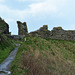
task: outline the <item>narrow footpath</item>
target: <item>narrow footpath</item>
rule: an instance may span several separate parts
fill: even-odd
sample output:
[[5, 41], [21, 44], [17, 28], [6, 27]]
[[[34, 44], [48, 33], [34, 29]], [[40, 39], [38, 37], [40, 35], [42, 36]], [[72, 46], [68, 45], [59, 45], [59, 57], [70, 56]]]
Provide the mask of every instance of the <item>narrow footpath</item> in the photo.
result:
[[11, 62], [13, 61], [15, 57], [19, 47], [20, 47], [20, 44], [16, 44], [17, 47], [15, 48], [14, 49], [10, 54], [0, 65], [0, 75], [11, 75], [11, 72], [9, 70], [11, 66]]

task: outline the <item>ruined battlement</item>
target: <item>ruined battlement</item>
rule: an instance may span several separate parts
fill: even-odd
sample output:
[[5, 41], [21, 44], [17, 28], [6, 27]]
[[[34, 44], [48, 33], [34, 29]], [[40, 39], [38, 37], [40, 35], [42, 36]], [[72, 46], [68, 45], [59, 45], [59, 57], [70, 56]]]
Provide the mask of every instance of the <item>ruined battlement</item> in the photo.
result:
[[43, 27], [41, 27], [37, 30], [33, 32], [28, 33], [28, 30], [26, 22], [23, 22], [23, 23], [19, 21], [17, 21], [18, 27], [18, 35], [14, 35], [12, 36], [9, 31], [9, 26], [4, 20], [3, 21], [1, 17], [0, 20], [0, 33], [5, 34], [9, 37], [13, 38], [11, 37], [16, 38], [22, 38], [26, 36], [27, 35], [31, 37], [36, 37], [34, 36], [44, 38], [56, 39], [69, 40], [75, 40], [75, 30], [64, 30], [61, 26], [59, 27], [55, 27], [51, 30], [52, 31], [48, 30], [48, 25], [43, 25]]
[[[50, 30], [48, 30], [48, 25], [46, 29], [43, 28], [44, 26], [42, 27], [39, 30], [32, 32], [29, 33], [30, 36], [33, 37], [33, 36], [42, 37], [42, 38], [50, 38], [50, 39], [75, 40], [75, 30], [64, 30], [62, 27], [54, 27], [53, 30], [50, 31]], [[42, 29], [41, 29], [42, 28]]]

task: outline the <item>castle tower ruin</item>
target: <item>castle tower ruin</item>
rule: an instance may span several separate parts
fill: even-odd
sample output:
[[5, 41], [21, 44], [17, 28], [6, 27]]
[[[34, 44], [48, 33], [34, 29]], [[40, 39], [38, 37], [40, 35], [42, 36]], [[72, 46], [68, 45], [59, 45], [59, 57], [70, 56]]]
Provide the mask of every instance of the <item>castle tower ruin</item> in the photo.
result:
[[18, 27], [18, 35], [27, 35], [28, 33], [27, 25], [26, 22], [23, 23], [19, 21], [17, 21]]

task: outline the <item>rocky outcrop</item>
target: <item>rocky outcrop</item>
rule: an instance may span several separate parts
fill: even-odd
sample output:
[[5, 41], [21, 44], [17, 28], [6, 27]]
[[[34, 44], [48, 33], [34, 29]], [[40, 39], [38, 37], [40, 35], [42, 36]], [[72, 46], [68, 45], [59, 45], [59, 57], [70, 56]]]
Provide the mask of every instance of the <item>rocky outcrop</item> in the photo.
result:
[[17, 21], [18, 27], [18, 35], [27, 35], [28, 33], [27, 25], [26, 22], [23, 23], [19, 21]]
[[9, 34], [9, 26], [4, 20], [3, 21], [1, 17], [0, 19], [0, 33], [7, 34]]
[[44, 26], [39, 29], [39, 30], [29, 33], [29, 36], [33, 37], [34, 36], [41, 37], [42, 38], [46, 38], [50, 37], [50, 31], [48, 30], [48, 26], [46, 25], [42, 25]]

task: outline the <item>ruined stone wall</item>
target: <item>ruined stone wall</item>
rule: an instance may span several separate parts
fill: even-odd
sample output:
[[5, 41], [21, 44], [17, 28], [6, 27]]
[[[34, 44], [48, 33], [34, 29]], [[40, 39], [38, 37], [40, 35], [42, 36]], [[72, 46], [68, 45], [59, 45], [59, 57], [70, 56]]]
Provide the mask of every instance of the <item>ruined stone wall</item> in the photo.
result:
[[25, 37], [25, 35], [6, 35], [8, 38], [15, 39], [19, 40], [20, 39]]
[[9, 26], [1, 17], [0, 20], [0, 33], [9, 34]]
[[75, 40], [75, 31], [71, 30], [64, 30], [61, 28], [55, 27], [57, 28], [54, 27], [52, 31], [50, 33], [50, 38], [52, 39], [56, 39], [69, 40]]
[[27, 35], [28, 34], [28, 30], [27, 27], [26, 22], [23, 23], [19, 21], [17, 21], [18, 27], [18, 35]]
[[35, 36], [43, 38], [48, 38], [50, 35], [50, 31], [48, 30], [48, 26], [47, 25], [43, 25], [44, 26], [39, 29], [39, 30], [29, 33], [30, 38], [31, 37], [34, 37]]
[[[65, 30], [61, 28], [63, 27], [54, 27], [53, 30], [49, 31], [48, 28], [48, 27], [47, 25], [45, 30], [44, 28], [46, 27], [44, 26], [39, 29], [39, 30], [29, 33], [30, 36], [35, 36], [45, 38], [57, 39], [68, 40], [75, 40], [75, 30]], [[42, 29], [41, 30], [41, 28], [42, 28]]]
[[62, 31], [62, 34], [60, 31], [58, 34], [58, 31], [54, 33], [54, 31], [51, 31], [52, 36], [51, 34], [50, 38], [53, 39], [57, 39], [70, 40], [75, 40], [75, 31], [64, 31], [66, 30]]

